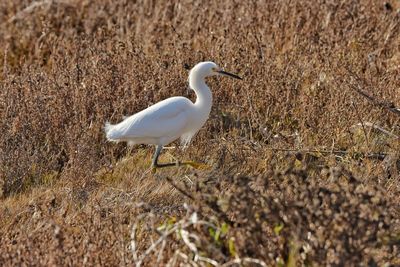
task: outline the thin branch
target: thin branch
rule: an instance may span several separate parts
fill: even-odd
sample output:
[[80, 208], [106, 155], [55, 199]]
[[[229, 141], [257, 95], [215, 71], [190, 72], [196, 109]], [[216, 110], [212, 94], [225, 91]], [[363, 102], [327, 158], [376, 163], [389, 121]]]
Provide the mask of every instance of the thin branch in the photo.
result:
[[167, 241], [164, 239], [162, 242], [160, 251], [159, 252], [157, 256], [157, 263], [160, 263], [163, 258], [163, 254]]
[[214, 266], [220, 266], [220, 264], [216, 261], [209, 258], [198, 255], [197, 254], [197, 258], [199, 261], [203, 261], [208, 263]]
[[27, 14], [32, 13], [35, 9], [40, 7], [43, 6], [48, 5], [49, 8], [52, 4], [62, 4], [68, 6], [72, 6], [72, 4], [68, 2], [70, 1], [58, 0], [45, 0], [41, 1], [35, 1], [23, 9], [18, 12], [13, 16], [6, 22], [3, 24], [1, 25], [3, 26], [18, 20], [25, 18]]
[[389, 153], [383, 152], [373, 152], [369, 153], [357, 152], [352, 151], [352, 152], [347, 151], [343, 150], [328, 150], [308, 149], [295, 149], [275, 148], [266, 148], [267, 150], [276, 151], [288, 152], [301, 153], [314, 153], [329, 154], [342, 155], [346, 155], [352, 153], [359, 153], [363, 155], [364, 157], [369, 158], [373, 158], [383, 160], [387, 155], [388, 157]]
[[18, 12], [12, 17], [8, 20], [8, 23], [11, 23], [15, 21], [16, 20], [24, 18], [26, 14], [31, 13], [35, 8], [40, 7], [44, 5], [51, 5], [53, 1], [51, 0], [46, 0], [42, 1], [36, 1], [32, 2], [29, 6], [26, 7], [22, 10]]
[[131, 235], [131, 250], [133, 257], [134, 262], [138, 261], [137, 260], [136, 243], [136, 233], [137, 225], [136, 223], [132, 226]]
[[375, 105], [385, 109], [399, 116], [400, 116], [400, 108], [397, 108], [393, 106], [394, 105], [383, 101], [380, 101], [369, 95], [361, 90], [362, 89], [357, 88], [353, 85], [352, 84], [352, 88], [358, 93], [362, 96], [367, 99]]
[[175, 251], [173, 255], [169, 260], [166, 265], [166, 267], [176, 266], [177, 257], [178, 257], [180, 252], [179, 249]]
[[192, 196], [179, 187], [173, 182], [171, 178], [167, 177], [166, 178], [167, 182], [182, 194], [192, 200], [194, 200], [193, 196]]
[[[400, 108], [395, 107], [393, 103], [388, 103], [384, 101], [381, 101], [370, 95], [365, 92], [360, 88], [362, 86], [358, 85], [350, 84], [350, 87], [360, 95], [367, 99], [369, 101], [374, 105], [380, 107], [389, 111], [399, 116], [400, 116]], [[345, 69], [355, 78], [360, 82], [362, 82], [362, 79], [348, 68]]]
[[140, 267], [142, 265], [143, 261], [148, 255], [154, 251], [159, 244], [169, 236], [174, 233], [179, 229], [184, 229], [188, 227], [194, 223], [190, 222], [187, 222], [183, 224], [182, 225], [182, 221], [179, 221], [179, 223], [176, 223], [174, 227], [167, 231], [157, 240], [139, 257], [137, 262], [136, 263], [136, 267]]
[[397, 135], [375, 124], [370, 122], [364, 122], [362, 126], [360, 123], [359, 123], [352, 126], [351, 128], [354, 128], [358, 126], [368, 127], [373, 128], [373, 129], [378, 131], [388, 136], [393, 138], [400, 139], [400, 136]]

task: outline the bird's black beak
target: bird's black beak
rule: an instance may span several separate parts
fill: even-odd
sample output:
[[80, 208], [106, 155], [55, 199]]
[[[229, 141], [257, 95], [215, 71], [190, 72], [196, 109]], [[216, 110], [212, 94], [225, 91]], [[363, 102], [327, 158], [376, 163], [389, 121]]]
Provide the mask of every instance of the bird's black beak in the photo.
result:
[[216, 72], [222, 75], [238, 79], [242, 80], [243, 79], [239, 76], [235, 74], [230, 73], [222, 70], [220, 70], [216, 71]]

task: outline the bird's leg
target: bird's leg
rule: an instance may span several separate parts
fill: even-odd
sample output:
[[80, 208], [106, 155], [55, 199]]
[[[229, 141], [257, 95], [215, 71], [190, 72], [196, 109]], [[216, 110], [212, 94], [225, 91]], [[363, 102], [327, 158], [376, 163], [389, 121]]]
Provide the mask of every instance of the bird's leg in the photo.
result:
[[157, 145], [156, 148], [153, 158], [152, 163], [152, 171], [155, 172], [157, 168], [169, 167], [173, 166], [177, 166], [180, 164], [176, 163], [158, 163], [158, 158], [163, 148], [163, 146], [161, 145]]

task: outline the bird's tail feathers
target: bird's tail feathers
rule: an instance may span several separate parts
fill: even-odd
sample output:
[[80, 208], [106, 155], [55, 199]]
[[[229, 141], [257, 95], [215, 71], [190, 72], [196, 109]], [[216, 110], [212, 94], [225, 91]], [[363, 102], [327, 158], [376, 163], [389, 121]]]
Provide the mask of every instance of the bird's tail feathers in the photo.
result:
[[115, 137], [116, 137], [114, 131], [113, 132], [114, 125], [113, 125], [108, 122], [106, 122], [104, 128], [108, 141], [117, 141]]

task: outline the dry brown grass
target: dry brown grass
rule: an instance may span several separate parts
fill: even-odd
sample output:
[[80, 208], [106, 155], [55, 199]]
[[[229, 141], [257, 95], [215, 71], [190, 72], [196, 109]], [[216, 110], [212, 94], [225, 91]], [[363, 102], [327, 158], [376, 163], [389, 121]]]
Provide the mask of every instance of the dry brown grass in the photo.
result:
[[[400, 117], [386, 107], [400, 107], [400, 6], [398, 1], [311, 1], [253, 1], [244, 3], [233, 1], [158, 1], [42, 1], [36, 2], [19, 0], [0, 3], [0, 181], [0, 265], [37, 265], [132, 265], [159, 237], [161, 245], [144, 258], [144, 265], [191, 263], [205, 264], [205, 258], [223, 264], [257, 265], [254, 259], [273, 265], [368, 265], [399, 264], [400, 176]], [[187, 68], [202, 60], [212, 60], [244, 77], [243, 83], [226, 79], [209, 79], [215, 100], [210, 118], [186, 151], [175, 149], [164, 152], [163, 159], [170, 159], [171, 155], [205, 162], [211, 169], [200, 171], [185, 168], [164, 170], [154, 175], [149, 171], [151, 149], [143, 147], [128, 148], [106, 142], [103, 131], [104, 121], [118, 122], [123, 115], [132, 114], [171, 95], [195, 96], [187, 91]], [[166, 231], [187, 225], [183, 230], [192, 235], [189, 241], [182, 238], [182, 231], [165, 236]], [[360, 89], [384, 105], [376, 105], [356, 91]], [[190, 223], [193, 214], [210, 225]], [[138, 246], [132, 251], [132, 240]], [[132, 226], [137, 227], [133, 237]]]

